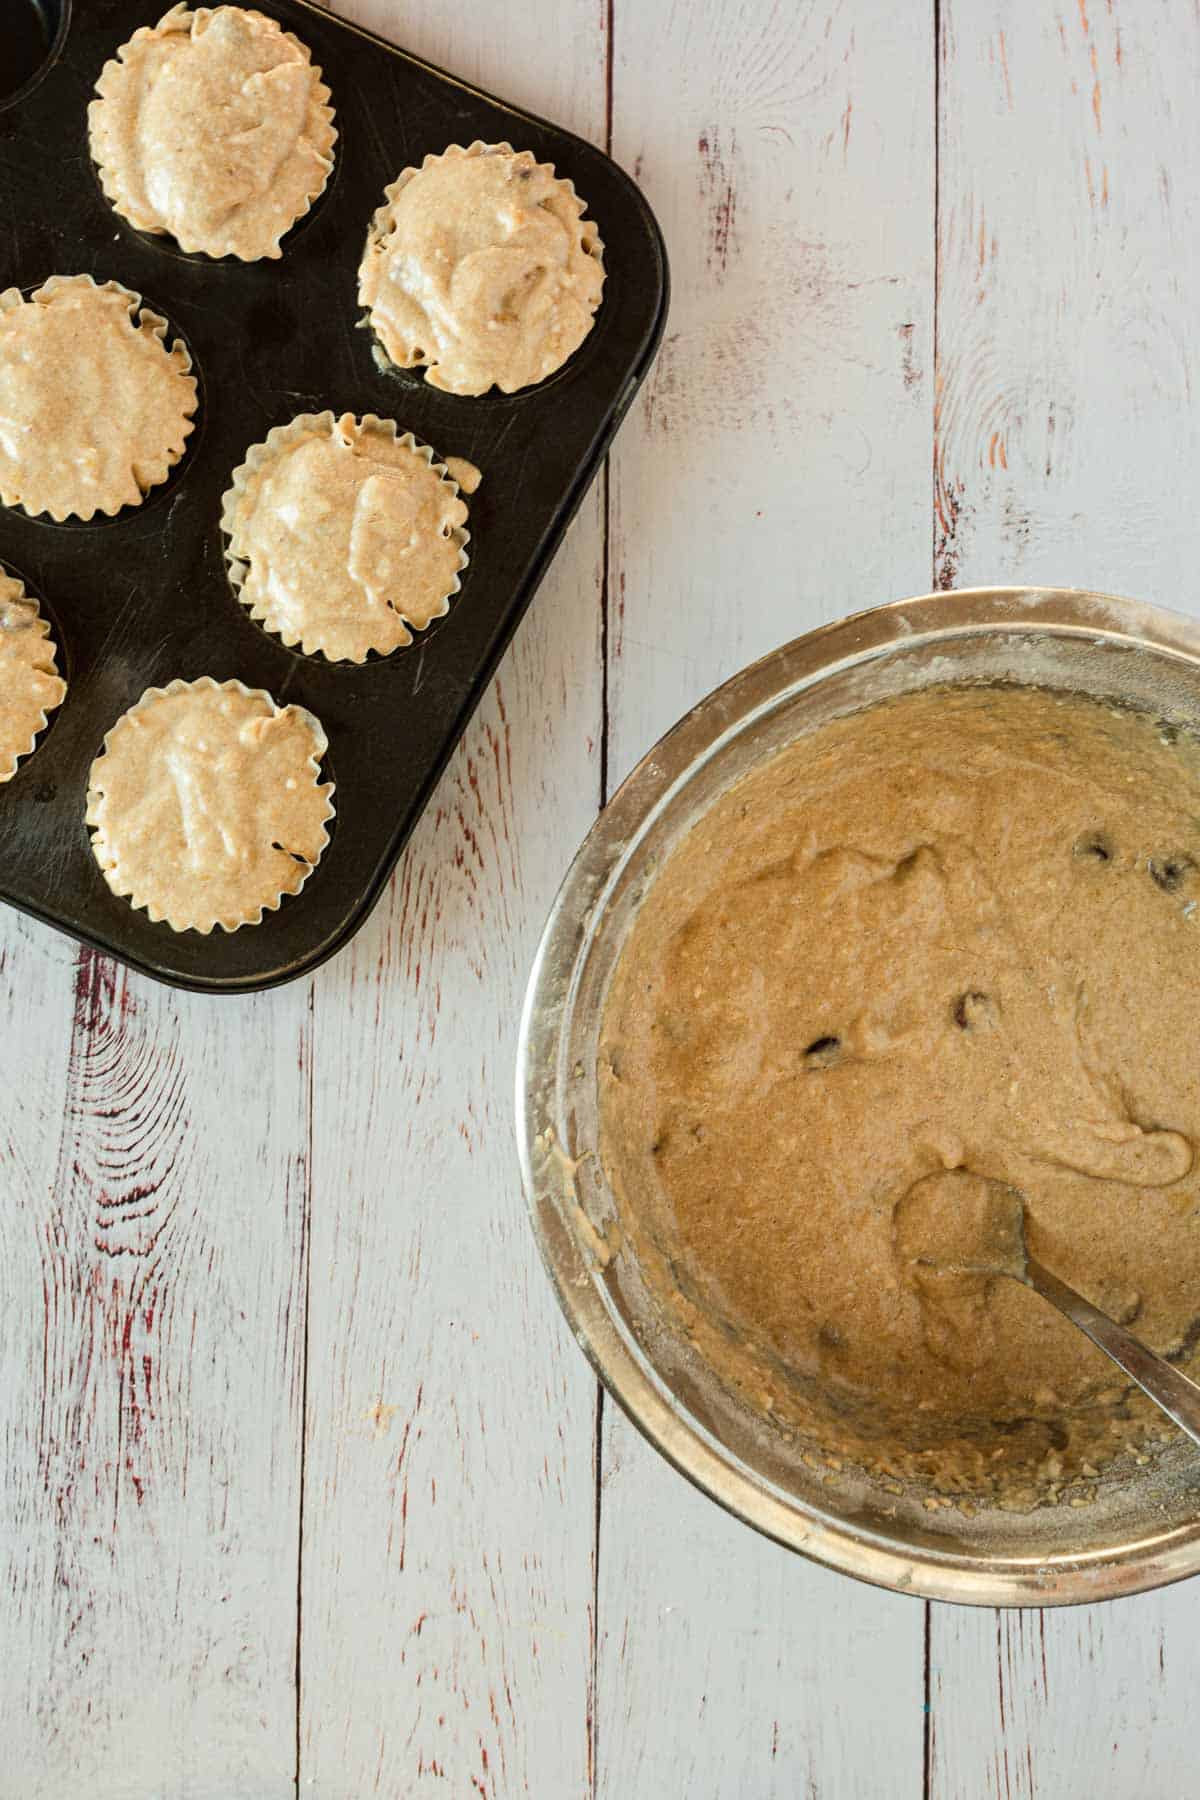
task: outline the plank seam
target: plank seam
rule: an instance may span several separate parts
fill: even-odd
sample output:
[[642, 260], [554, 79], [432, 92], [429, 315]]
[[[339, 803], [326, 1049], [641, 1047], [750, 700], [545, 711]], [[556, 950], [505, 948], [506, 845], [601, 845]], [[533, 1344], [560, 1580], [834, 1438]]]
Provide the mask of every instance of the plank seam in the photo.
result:
[[[591, 1800], [596, 1800], [598, 1789], [598, 1731], [600, 1563], [604, 1416], [604, 1387], [597, 1379], [593, 1439], [594, 1514], [593, 1519], [592, 1594], [588, 1681], [587, 1730], [588, 1792]], [[601, 810], [609, 796], [610, 706], [610, 625], [611, 456], [606, 456], [601, 473], [601, 521], [602, 543], [600, 595], [600, 631], [601, 695], [599, 801]], [[604, 146], [606, 154], [612, 156], [614, 115], [614, 0], [605, 0], [605, 97]]]
[[300, 1435], [296, 1592], [296, 1637], [294, 1663], [295, 1716], [295, 1792], [298, 1800], [301, 1789], [302, 1743], [302, 1634], [303, 1612], [303, 1554], [305, 1525], [311, 1266], [313, 1123], [314, 1112], [315, 986], [310, 979], [307, 1000], [306, 1111], [305, 1152], [301, 1232], [303, 1314], [301, 1329]]
[[[939, 433], [940, 340], [939, 336], [941, 275], [940, 258], [941, 49], [942, 45], [941, 0], [932, 0], [933, 64], [933, 311], [932, 326], [933, 348], [933, 399], [931, 481], [931, 589], [938, 589], [938, 523], [937, 500]], [[933, 1614], [932, 1602], [924, 1601], [923, 1643], [922, 1800], [933, 1800], [933, 1723], [931, 1665]]]
[[941, 0], [932, 0], [933, 50], [933, 183], [934, 187], [933, 204], [933, 405], [931, 477], [931, 590], [936, 592], [942, 585], [938, 569], [938, 477], [940, 410], [940, 303], [941, 279], [940, 234], [941, 91], [942, 13]]

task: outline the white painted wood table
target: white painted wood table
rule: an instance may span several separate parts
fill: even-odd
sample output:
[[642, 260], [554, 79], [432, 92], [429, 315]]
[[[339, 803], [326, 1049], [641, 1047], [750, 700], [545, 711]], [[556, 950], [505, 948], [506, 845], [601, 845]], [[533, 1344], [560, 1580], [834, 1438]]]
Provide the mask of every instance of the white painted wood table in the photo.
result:
[[913, 1799], [1190, 1800], [1198, 1793], [1196, 1589], [1044, 1617], [925, 1607], [810, 1567], [730, 1521], [663, 1466], [598, 1391], [559, 1318], [524, 1219], [509, 1114], [517, 1006], [539, 927], [565, 865], [605, 795], [680, 711], [749, 658], [842, 611], [935, 585], [1019, 581], [1095, 585], [1194, 610], [1200, 461], [1200, 14], [1189, 0], [826, 0], [520, 0], [470, 7], [345, 0], [347, 14], [605, 145], [645, 186], [670, 244], [676, 294], [661, 359], [382, 904], [352, 948], [305, 985], [221, 1003], [168, 992], [11, 915], [0, 926], [8, 1079], [0, 1106], [0, 1596], [0, 1795], [5, 1800], [264, 1800], [437, 1794], [619, 1800]]

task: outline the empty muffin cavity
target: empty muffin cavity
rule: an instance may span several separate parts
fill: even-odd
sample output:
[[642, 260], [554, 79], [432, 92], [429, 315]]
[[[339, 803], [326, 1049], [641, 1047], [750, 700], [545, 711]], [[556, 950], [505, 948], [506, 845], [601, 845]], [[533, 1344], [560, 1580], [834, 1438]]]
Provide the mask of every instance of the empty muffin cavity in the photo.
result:
[[55, 59], [63, 36], [68, 13], [68, 0], [7, 0], [3, 25], [4, 53], [0, 60], [0, 110], [24, 97]]

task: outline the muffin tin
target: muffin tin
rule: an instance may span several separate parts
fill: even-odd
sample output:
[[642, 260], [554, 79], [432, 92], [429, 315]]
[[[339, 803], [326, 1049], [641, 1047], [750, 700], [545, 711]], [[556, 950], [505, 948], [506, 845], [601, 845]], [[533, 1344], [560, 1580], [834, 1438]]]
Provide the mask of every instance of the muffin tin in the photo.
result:
[[[307, 43], [331, 90], [338, 136], [335, 169], [323, 196], [284, 240], [282, 262], [210, 261], [128, 227], [104, 199], [88, 152], [86, 107], [101, 66], [135, 30], [165, 12], [167, 1], [81, 0], [61, 19], [38, 0], [54, 49], [39, 75], [0, 105], [0, 198], [8, 225], [0, 251], [0, 286], [32, 290], [51, 274], [89, 273], [134, 288], [189, 346], [201, 387], [196, 429], [169, 480], [117, 519], [58, 524], [0, 508], [0, 563], [22, 578], [51, 621], [69, 694], [34, 750], [0, 792], [0, 898], [167, 983], [207, 991], [251, 991], [301, 976], [339, 948], [361, 924], [379, 894], [653, 358], [665, 317], [669, 276], [660, 232], [639, 190], [609, 158], [574, 136], [485, 95], [302, 0], [254, 0]], [[257, 925], [229, 934], [172, 933], [109, 892], [92, 854], [83, 819], [88, 770], [106, 731], [147, 686], [206, 675], [239, 680], [315, 712], [330, 739], [323, 771], [337, 784], [331, 842], [305, 888]], [[476, 463], [484, 479], [469, 503], [470, 562], [448, 614], [391, 656], [352, 666], [289, 650], [249, 618], [227, 579], [220, 500], [248, 447], [297, 414], [329, 409], [391, 417], [438, 453]], [[388, 182], [428, 152], [478, 139], [529, 148], [577, 185], [605, 245], [606, 292], [591, 335], [563, 369], [540, 386], [509, 396], [460, 397], [433, 390], [417, 371], [380, 370], [357, 303], [356, 272], [369, 222]]]

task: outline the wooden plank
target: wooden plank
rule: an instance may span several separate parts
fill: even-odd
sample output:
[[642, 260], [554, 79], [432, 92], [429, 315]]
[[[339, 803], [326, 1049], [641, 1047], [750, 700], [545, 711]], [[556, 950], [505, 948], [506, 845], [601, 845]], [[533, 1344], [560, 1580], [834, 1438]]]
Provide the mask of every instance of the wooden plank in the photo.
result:
[[850, 9], [784, 8], [734, 0], [709, 0], [691, 8], [617, 6], [614, 82], [614, 154], [640, 178], [659, 214], [672, 260], [673, 298], [662, 354], [613, 460], [610, 766], [617, 780], [686, 706], [748, 661], [826, 619], [928, 586], [933, 234], [933, 39], [901, 8], [874, 8], [869, 22]]
[[[1196, 611], [1194, 501], [1200, 479], [1200, 434], [1192, 394], [1200, 335], [1194, 300], [1200, 278], [1200, 138], [1195, 131], [1195, 97], [1200, 85], [1200, 31], [1193, 6], [1180, 0], [1152, 9], [1110, 3], [1032, 9], [1007, 0], [944, 0], [940, 91], [938, 567], [941, 582], [1052, 581], [1106, 588]], [[1030, 1617], [935, 1607], [931, 1624], [932, 1794], [1070, 1800], [1101, 1794], [1144, 1800], [1194, 1791], [1196, 1759], [1189, 1701], [1199, 1673], [1192, 1586], [1107, 1607]]]
[[16, 1080], [5, 1105], [0, 1258], [0, 1589], [6, 1598], [0, 1722], [5, 1747], [0, 1792], [27, 1800], [80, 1792], [101, 1800], [153, 1795], [259, 1800], [293, 1793], [295, 1762], [295, 1642], [308, 1013], [306, 992], [224, 1003], [171, 994], [36, 926], [5, 917], [3, 970]]
[[1195, 1793], [1196, 1767], [1193, 1709], [1200, 1662], [1196, 1647], [1194, 1582], [1116, 1603], [1041, 1614], [933, 1607], [930, 1665], [931, 1753], [929, 1793], [937, 1800], [1163, 1800]]
[[0, 987], [10, 1072], [0, 1109], [0, 1595], [3, 1601], [3, 1656], [0, 1660], [0, 1733], [12, 1752], [8, 1767], [29, 1781], [32, 1792], [45, 1791], [40, 1711], [54, 1684], [47, 1677], [53, 1638], [61, 1645], [65, 1632], [52, 1633], [51, 1614], [55, 1564], [69, 1565], [73, 1546], [60, 1531], [43, 1473], [45, 1458], [53, 1452], [44, 1435], [44, 1411], [51, 1400], [41, 1362], [47, 1339], [47, 1225], [52, 1217], [70, 1046], [76, 948], [71, 942], [6, 909], [0, 909]]
[[1025, 580], [1111, 588], [1185, 609], [1197, 606], [1194, 523], [1200, 420], [1194, 401], [1199, 334], [1194, 303], [1200, 271], [1200, 136], [1195, 129], [1200, 33], [1191, 0], [1168, 0], [1152, 9], [1095, 0], [1050, 8], [1021, 6], [1018, 0], [944, 0], [943, 13], [939, 226], [938, 571], [940, 585]]
[[[519, 1004], [540, 926], [571, 853], [594, 815], [599, 792], [602, 506], [593, 491], [376, 915], [350, 951], [317, 979], [314, 1208], [303, 1573], [301, 1791], [328, 1800], [436, 1792], [494, 1795], [581, 1795], [590, 1784], [595, 1385], [563, 1326], [526, 1223], [513, 1142], [511, 1089]], [[605, 19], [600, 5], [540, 0], [513, 10], [399, 10], [379, 0], [357, 0], [343, 10], [436, 61], [604, 141]]]
[[[610, 770], [618, 779], [686, 706], [751, 657], [835, 614], [928, 586], [932, 392], [933, 40], [900, 9], [873, 8], [869, 25], [851, 9], [780, 9], [714, 0], [695, 8], [616, 7], [613, 141], [618, 158], [639, 173], [663, 224], [673, 260], [674, 302], [662, 359], [613, 456]], [[918, 1794], [922, 1782], [923, 1612], [919, 1604], [856, 1587], [763, 1542], [704, 1502], [651, 1453], [615, 1409], [606, 1405], [599, 1565], [598, 1792], [604, 1796], [753, 1796]]]

